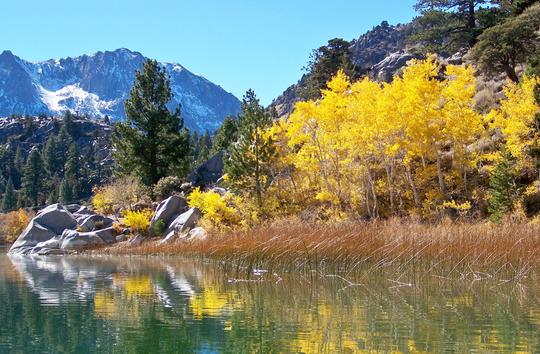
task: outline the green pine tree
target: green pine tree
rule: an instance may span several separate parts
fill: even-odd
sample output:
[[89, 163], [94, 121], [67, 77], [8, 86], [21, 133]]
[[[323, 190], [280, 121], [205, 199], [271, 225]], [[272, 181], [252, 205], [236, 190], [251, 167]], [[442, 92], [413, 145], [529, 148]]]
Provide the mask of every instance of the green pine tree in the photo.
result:
[[335, 38], [328, 41], [327, 45], [321, 47], [313, 51], [306, 69], [308, 73], [306, 77], [304, 87], [299, 91], [302, 98], [307, 100], [316, 99], [321, 96], [321, 89], [327, 89], [326, 85], [337, 72], [341, 69], [352, 79], [357, 79], [358, 69], [352, 62], [352, 55], [350, 49], [351, 44], [347, 41], [340, 38]]
[[166, 105], [172, 98], [169, 79], [164, 70], [156, 61], [148, 60], [141, 71], [136, 72], [136, 80], [128, 98], [125, 103], [126, 119], [125, 123], [118, 124], [114, 140], [114, 145], [116, 150], [115, 157], [117, 164], [116, 174], [126, 174], [135, 173], [143, 184], [150, 186], [156, 184], [161, 178], [172, 175], [185, 176], [189, 168], [190, 155], [189, 132], [183, 126], [183, 121], [180, 115], [180, 108], [171, 113]]
[[238, 130], [237, 121], [232, 117], [226, 117], [220, 127], [215, 134], [211, 152], [212, 155], [220, 151], [228, 151], [230, 146], [237, 140], [238, 136]]
[[14, 189], [14, 185], [12, 180], [11, 177], [8, 181], [3, 197], [2, 202], [2, 211], [6, 213], [15, 210], [17, 205], [17, 200], [16, 195]]
[[14, 184], [15, 189], [19, 189], [21, 185], [21, 177], [23, 172], [24, 166], [24, 159], [22, 151], [20, 146], [18, 146], [16, 150], [15, 156], [14, 159], [14, 166], [16, 170], [17, 174], [17, 178], [13, 180]]
[[516, 176], [515, 173], [513, 163], [509, 154], [505, 153], [504, 158], [497, 164], [492, 172], [491, 171], [489, 182], [489, 189], [488, 210], [494, 222], [499, 222], [504, 215], [512, 211], [514, 198], [515, 198], [517, 189], [515, 181]]
[[225, 172], [229, 178], [230, 187], [234, 190], [238, 192], [248, 193], [255, 196], [257, 204], [260, 209], [263, 205], [265, 192], [269, 186], [272, 180], [271, 164], [275, 154], [272, 142], [265, 139], [263, 136], [264, 131], [271, 125], [274, 118], [263, 109], [253, 91], [249, 89], [243, 99], [238, 124], [239, 139], [237, 143], [230, 147], [230, 154], [229, 158], [225, 160]]
[[39, 204], [40, 193], [42, 193], [44, 188], [44, 184], [46, 177], [46, 172], [43, 165], [44, 165], [41, 155], [38, 150], [34, 148], [29, 155], [24, 169], [22, 181], [22, 193], [27, 200], [31, 203], [31, 206], [38, 206]]
[[60, 185], [59, 190], [59, 201], [62, 203], [66, 203], [64, 204], [70, 203], [73, 201], [72, 188], [66, 180], [63, 180]]
[[71, 200], [78, 200], [80, 197], [80, 193], [81, 177], [81, 169], [79, 152], [76, 144], [72, 143], [69, 148], [65, 169], [65, 181], [70, 187], [72, 191], [71, 196]]

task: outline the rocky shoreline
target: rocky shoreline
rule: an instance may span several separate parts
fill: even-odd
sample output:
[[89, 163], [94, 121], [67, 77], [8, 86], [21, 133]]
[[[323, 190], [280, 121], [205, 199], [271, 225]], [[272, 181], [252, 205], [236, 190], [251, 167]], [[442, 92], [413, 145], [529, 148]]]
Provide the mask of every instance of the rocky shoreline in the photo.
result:
[[[121, 226], [118, 216], [107, 216], [98, 214], [86, 206], [82, 206], [77, 204], [63, 205], [59, 203], [48, 206], [37, 213], [17, 239], [11, 246], [8, 253], [12, 255], [60, 255], [71, 254], [97, 247], [123, 243], [129, 246], [139, 246], [150, 237], [161, 239], [157, 242], [161, 245], [173, 242], [179, 239], [189, 241], [206, 239], [207, 235], [206, 230], [195, 227], [201, 216], [200, 210], [194, 208], [189, 208], [185, 199], [180, 196], [172, 196], [159, 203], [156, 207], [147, 232], [143, 234]], [[156, 225], [164, 230], [157, 232]]]

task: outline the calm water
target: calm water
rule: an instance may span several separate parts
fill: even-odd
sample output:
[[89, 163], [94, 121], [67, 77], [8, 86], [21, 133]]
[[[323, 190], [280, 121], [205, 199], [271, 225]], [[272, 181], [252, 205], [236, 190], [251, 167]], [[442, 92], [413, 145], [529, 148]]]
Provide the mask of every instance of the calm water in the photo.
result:
[[309, 353], [401, 352], [406, 353], [431, 352], [540, 352], [540, 284], [532, 279], [522, 279], [518, 281], [484, 280], [479, 276], [459, 281], [443, 280], [434, 276], [426, 277], [423, 283], [410, 286], [379, 273], [364, 274], [363, 285], [352, 285], [335, 276], [269, 274], [264, 272], [242, 279], [235, 278], [210, 264], [178, 259], [94, 257], [11, 258], [0, 254], [0, 353], [132, 353], [175, 352], [218, 353], [222, 352]]

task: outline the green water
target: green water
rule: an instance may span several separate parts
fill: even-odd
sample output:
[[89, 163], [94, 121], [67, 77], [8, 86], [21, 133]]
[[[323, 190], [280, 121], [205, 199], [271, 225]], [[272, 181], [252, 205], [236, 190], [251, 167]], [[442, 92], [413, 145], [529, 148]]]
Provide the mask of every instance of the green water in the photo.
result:
[[351, 284], [339, 277], [316, 274], [252, 274], [240, 279], [212, 264], [172, 258], [86, 257], [13, 258], [0, 254], [0, 353], [150, 353], [159, 352], [182, 353], [243, 353], [322, 353], [401, 352], [406, 353], [439, 352], [540, 352], [540, 284], [531, 277], [519, 279], [483, 279], [482, 274], [461, 275], [459, 279], [444, 278], [429, 274], [410, 286], [400, 278], [392, 279], [384, 272], [358, 272]]

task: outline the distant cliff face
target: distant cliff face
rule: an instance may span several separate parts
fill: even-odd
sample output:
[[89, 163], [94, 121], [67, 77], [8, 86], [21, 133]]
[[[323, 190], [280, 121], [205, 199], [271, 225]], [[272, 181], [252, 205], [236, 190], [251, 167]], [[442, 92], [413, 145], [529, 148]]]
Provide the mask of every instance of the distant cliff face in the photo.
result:
[[[366, 74], [372, 79], [379, 81], [390, 81], [394, 75], [402, 69], [410, 59], [416, 58], [418, 56], [407, 51], [406, 40], [412, 29], [411, 24], [393, 26], [384, 22], [351, 42], [350, 50], [352, 55], [352, 60], [359, 70], [361, 74]], [[299, 99], [299, 93], [306, 81], [306, 74], [297, 83], [291, 86], [281, 95], [272, 102], [271, 106], [275, 107], [281, 117], [292, 112], [294, 105]]]
[[[93, 55], [85, 55], [73, 58], [58, 59], [35, 63], [28, 62], [7, 51], [0, 54], [0, 116], [8, 116], [12, 114], [27, 114], [32, 115], [47, 114], [54, 115], [69, 110], [75, 113], [99, 117], [107, 115], [114, 120], [124, 119], [124, 100], [127, 98], [135, 77], [135, 71], [141, 68], [146, 58], [139, 53], [123, 49], [113, 51], [99, 52]], [[227, 115], [236, 115], [240, 107], [240, 101], [233, 95], [204, 78], [194, 74], [178, 64], [162, 63], [171, 79], [171, 88], [174, 96], [170, 106], [175, 109], [181, 103], [183, 116], [187, 127], [200, 131], [217, 129]]]

